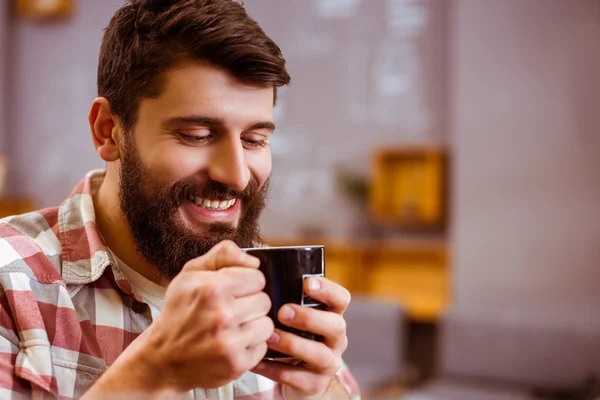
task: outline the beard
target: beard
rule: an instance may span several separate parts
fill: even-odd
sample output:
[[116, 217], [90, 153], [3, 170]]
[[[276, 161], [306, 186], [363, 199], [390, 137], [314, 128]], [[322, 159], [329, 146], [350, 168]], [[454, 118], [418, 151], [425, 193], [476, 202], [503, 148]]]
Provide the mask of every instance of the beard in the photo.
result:
[[[189, 260], [202, 256], [222, 240], [231, 240], [242, 248], [254, 247], [262, 241], [259, 228], [259, 219], [265, 205], [269, 184], [269, 179], [261, 186], [252, 178], [244, 191], [235, 191], [220, 183], [210, 180], [200, 184], [195, 176], [184, 179], [167, 186], [160, 186], [149, 171], [143, 164], [132, 141], [131, 134], [125, 134], [120, 173], [119, 194], [120, 206], [137, 247], [137, 251], [155, 266], [160, 275], [170, 280], [174, 278]], [[188, 200], [191, 196], [217, 200], [234, 199], [241, 204], [241, 215], [237, 226], [225, 222], [199, 223], [200, 229], [193, 230], [186, 226], [179, 212], [182, 202]]]

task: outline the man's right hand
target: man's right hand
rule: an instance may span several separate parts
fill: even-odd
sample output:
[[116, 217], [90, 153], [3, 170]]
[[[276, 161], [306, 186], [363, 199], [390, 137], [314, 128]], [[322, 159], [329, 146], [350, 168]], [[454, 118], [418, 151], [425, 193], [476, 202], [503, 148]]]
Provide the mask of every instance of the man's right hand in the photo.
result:
[[271, 307], [270, 299], [262, 290], [265, 285], [264, 275], [258, 270], [259, 260], [245, 253], [233, 242], [226, 241], [220, 243], [203, 256], [188, 262], [167, 289], [164, 306], [155, 322], [130, 345], [89, 391], [85, 397], [104, 396], [108, 393], [118, 396], [122, 394], [181, 393], [196, 388], [214, 388], [222, 386], [236, 379], [259, 363], [267, 352], [267, 342], [274, 330], [273, 322], [267, 315]]

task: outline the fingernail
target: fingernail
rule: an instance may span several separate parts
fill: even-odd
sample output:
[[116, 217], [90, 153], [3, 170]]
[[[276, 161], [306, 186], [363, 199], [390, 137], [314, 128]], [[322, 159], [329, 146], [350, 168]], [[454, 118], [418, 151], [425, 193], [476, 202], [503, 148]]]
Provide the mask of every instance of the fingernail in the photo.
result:
[[280, 338], [280, 335], [275, 331], [274, 331], [268, 341], [269, 344], [273, 344], [278, 342]]
[[291, 306], [286, 306], [288, 305], [281, 307], [281, 315], [282, 319], [286, 320], [290, 320], [294, 318], [295, 312]]
[[321, 287], [320, 283], [317, 279], [313, 278], [309, 278], [308, 287], [311, 292], [315, 292], [319, 291]]

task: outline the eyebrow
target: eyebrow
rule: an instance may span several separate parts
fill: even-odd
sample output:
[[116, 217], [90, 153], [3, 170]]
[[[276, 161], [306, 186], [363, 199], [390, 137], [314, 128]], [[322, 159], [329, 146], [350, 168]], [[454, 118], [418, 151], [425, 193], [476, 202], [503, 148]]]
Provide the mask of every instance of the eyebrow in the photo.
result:
[[[199, 116], [184, 116], [180, 117], [176, 117], [170, 118], [163, 122], [163, 127], [171, 127], [174, 125], [188, 124], [189, 125], [200, 125], [212, 128], [222, 128], [226, 125], [223, 119], [219, 118]], [[272, 132], [275, 131], [276, 127], [274, 123], [270, 121], [260, 121], [252, 124], [243, 130], [245, 131], [252, 130], [267, 130]]]

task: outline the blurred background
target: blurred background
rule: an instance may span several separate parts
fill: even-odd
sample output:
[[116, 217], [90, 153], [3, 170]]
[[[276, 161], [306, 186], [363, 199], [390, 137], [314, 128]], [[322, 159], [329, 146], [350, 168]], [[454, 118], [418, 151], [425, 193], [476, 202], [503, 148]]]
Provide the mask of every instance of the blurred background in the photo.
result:
[[[278, 130], [272, 141], [274, 164], [270, 201], [262, 222], [268, 245], [326, 244], [328, 276], [353, 292], [353, 303], [347, 313], [350, 345], [345, 357], [368, 399], [593, 399], [600, 396], [600, 41], [600, 0], [245, 0], [248, 11], [283, 49], [293, 81], [291, 86], [282, 90], [276, 110]], [[102, 31], [123, 0], [0, 0], [0, 186], [3, 192], [0, 208], [2, 216], [59, 204], [88, 170], [104, 166], [92, 145], [86, 119], [89, 106], [96, 94], [96, 67]]]

